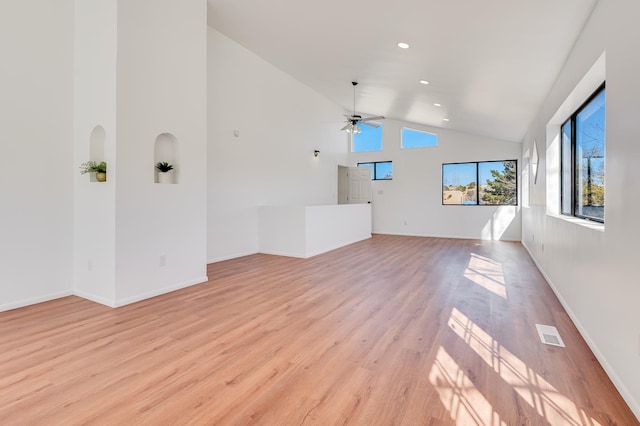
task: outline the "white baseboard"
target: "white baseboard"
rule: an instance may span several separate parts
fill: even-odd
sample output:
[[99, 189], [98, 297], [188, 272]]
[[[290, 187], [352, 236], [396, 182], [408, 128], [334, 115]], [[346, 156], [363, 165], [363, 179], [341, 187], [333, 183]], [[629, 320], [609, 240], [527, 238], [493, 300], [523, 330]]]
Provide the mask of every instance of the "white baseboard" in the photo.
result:
[[116, 300], [113, 307], [119, 307], [161, 295], [184, 288], [202, 283], [208, 281], [208, 277], [205, 276], [181, 283], [176, 284], [149, 292], [137, 295], [120, 300]]
[[314, 251], [310, 252], [298, 253], [278, 251], [266, 250], [260, 250], [259, 253], [273, 255], [306, 259], [315, 256], [337, 249], [343, 247], [371, 238], [371, 233], [369, 235], [340, 243]]
[[196, 279], [170, 286], [117, 301], [110, 300], [101, 296], [94, 295], [83, 291], [78, 290], [59, 292], [41, 296], [36, 298], [26, 299], [2, 305], [0, 305], [0, 312], [6, 311], [19, 308], [60, 298], [74, 295], [112, 308], [123, 306], [184, 288], [208, 281], [208, 277], [204, 276]]
[[434, 238], [457, 239], [473, 240], [488, 241], [499, 241], [518, 242], [522, 241], [519, 239], [510, 239], [502, 238], [498, 240], [483, 239], [477, 236], [462, 236], [458, 235], [454, 236], [448, 235], [439, 235], [416, 233], [409, 233], [393, 232], [377, 231], [377, 230], [371, 233], [376, 234], [387, 235], [408, 236], [421, 237]]
[[114, 301], [103, 297], [94, 295], [80, 290], [76, 290], [72, 293], [77, 296], [93, 302], [107, 306], [113, 308], [117, 307], [116, 306]]
[[369, 239], [373, 236], [369, 233], [368, 235], [348, 241], [342, 242], [335, 245], [312, 252], [308, 252], [305, 254], [305, 258], [309, 258], [321, 254], [343, 247], [362, 241]]
[[32, 298], [17, 301], [1, 305], [0, 306], [0, 312], [16, 309], [39, 303], [41, 303], [73, 295], [73, 291], [69, 290], [67, 291], [57, 292]]
[[302, 253], [298, 253], [279, 251], [266, 250], [262, 250], [258, 252], [261, 254], [266, 254], [271, 255], [288, 257], [301, 258], [303, 259], [309, 257]]
[[222, 261], [234, 259], [251, 255], [256, 254], [259, 252], [257, 251], [248, 251], [246, 252], [242, 252], [230, 255], [226, 255], [221, 257], [207, 259], [207, 264], [220, 262]]
[[635, 415], [638, 420], [640, 420], [640, 405], [633, 397], [593, 340], [588, 333], [572, 310], [570, 306], [563, 297], [551, 279], [546, 273], [532, 253], [529, 247], [523, 242], [521, 243], [546, 281], [556, 296], [585, 341], [623, 398]]

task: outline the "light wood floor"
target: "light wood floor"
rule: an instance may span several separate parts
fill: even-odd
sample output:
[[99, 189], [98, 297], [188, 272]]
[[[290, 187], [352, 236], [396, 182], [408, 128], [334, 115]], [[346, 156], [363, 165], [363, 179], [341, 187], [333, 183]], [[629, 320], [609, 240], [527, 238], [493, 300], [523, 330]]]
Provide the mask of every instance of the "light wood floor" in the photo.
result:
[[[136, 424], [391, 425], [634, 425], [638, 423], [601, 368], [520, 244], [376, 235], [373, 239], [306, 260], [259, 255], [208, 265], [209, 282], [114, 310], [73, 296], [0, 314], [0, 425], [132, 425]], [[557, 326], [567, 347], [561, 348], [540, 344], [534, 323]]]

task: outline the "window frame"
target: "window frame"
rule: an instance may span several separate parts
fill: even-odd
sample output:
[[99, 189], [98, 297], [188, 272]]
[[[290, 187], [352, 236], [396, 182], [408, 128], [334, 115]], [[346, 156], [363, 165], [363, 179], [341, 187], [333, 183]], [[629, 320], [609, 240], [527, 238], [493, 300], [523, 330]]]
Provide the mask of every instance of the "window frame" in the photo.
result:
[[[378, 180], [381, 181], [388, 181], [393, 180], [393, 165], [393, 161], [389, 160], [387, 161], [371, 161], [359, 162], [355, 165], [358, 167], [362, 165], [372, 165], [372, 176], [373, 176], [371, 180], [374, 181]], [[382, 163], [390, 163], [392, 166], [391, 165], [392, 173], [392, 177], [390, 178], [378, 178], [377, 175], [377, 164], [381, 164]]]
[[[590, 103], [605, 90], [605, 121], [606, 119], [606, 81], [603, 81], [591, 94], [560, 126], [560, 203], [560, 214], [565, 216], [578, 218], [604, 224], [606, 220], [595, 217], [578, 214], [576, 209], [577, 189], [578, 178], [577, 177], [578, 169], [576, 166], [576, 154], [577, 142], [576, 125], [578, 116]], [[564, 139], [563, 129], [567, 123], [570, 123], [571, 140], [570, 141], [571, 186], [569, 192], [564, 186], [563, 177], [566, 165], [563, 157]], [[570, 211], [566, 213], [563, 207], [565, 202], [566, 192], [570, 195]], [[606, 165], [606, 133], [605, 131], [604, 150], [605, 150], [604, 159]], [[606, 183], [605, 185], [605, 198], [606, 196]], [[605, 169], [605, 178], [606, 176], [606, 167]]]
[[[464, 162], [442, 163], [441, 182], [441, 202], [443, 206], [481, 206], [500, 207], [498, 206], [517, 207], [519, 204], [519, 192], [518, 185], [519, 187], [518, 174], [518, 159], [506, 159], [504, 160], [494, 160], [480, 161]], [[497, 162], [513, 162], [515, 166], [515, 204], [492, 204], [480, 203], [480, 197], [479, 190], [480, 186], [479, 181], [479, 165], [485, 163], [494, 163]], [[476, 199], [475, 204], [448, 204], [444, 203], [444, 199], [442, 196], [442, 189], [444, 186], [444, 169], [446, 165], [459, 165], [461, 164], [475, 164], [475, 183]]]

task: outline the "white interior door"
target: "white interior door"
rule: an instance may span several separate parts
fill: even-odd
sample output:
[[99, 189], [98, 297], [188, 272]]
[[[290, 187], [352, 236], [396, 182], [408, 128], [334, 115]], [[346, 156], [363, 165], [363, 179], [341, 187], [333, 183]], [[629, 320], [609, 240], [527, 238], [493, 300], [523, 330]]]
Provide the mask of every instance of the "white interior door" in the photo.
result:
[[349, 167], [345, 166], [340, 166], [339, 164], [338, 169], [338, 204], [348, 204], [349, 186]]
[[350, 204], [371, 203], [371, 171], [370, 167], [350, 167], [348, 171], [349, 185], [348, 203]]

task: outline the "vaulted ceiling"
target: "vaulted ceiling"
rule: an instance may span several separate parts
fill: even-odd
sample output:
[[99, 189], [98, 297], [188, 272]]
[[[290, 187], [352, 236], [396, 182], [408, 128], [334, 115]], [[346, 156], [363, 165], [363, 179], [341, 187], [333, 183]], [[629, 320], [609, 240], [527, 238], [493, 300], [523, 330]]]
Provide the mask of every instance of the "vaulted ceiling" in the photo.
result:
[[[209, 0], [208, 23], [213, 27], [285, 72], [351, 112], [353, 102], [351, 80], [358, 80], [356, 103], [358, 112], [520, 142], [547, 94], [581, 30], [595, 7], [598, 0], [401, 0], [393, 2], [353, 0], [306, 1], [302, 0]], [[409, 43], [409, 49], [397, 48], [397, 42]], [[418, 80], [427, 80], [429, 84], [421, 84]]]

